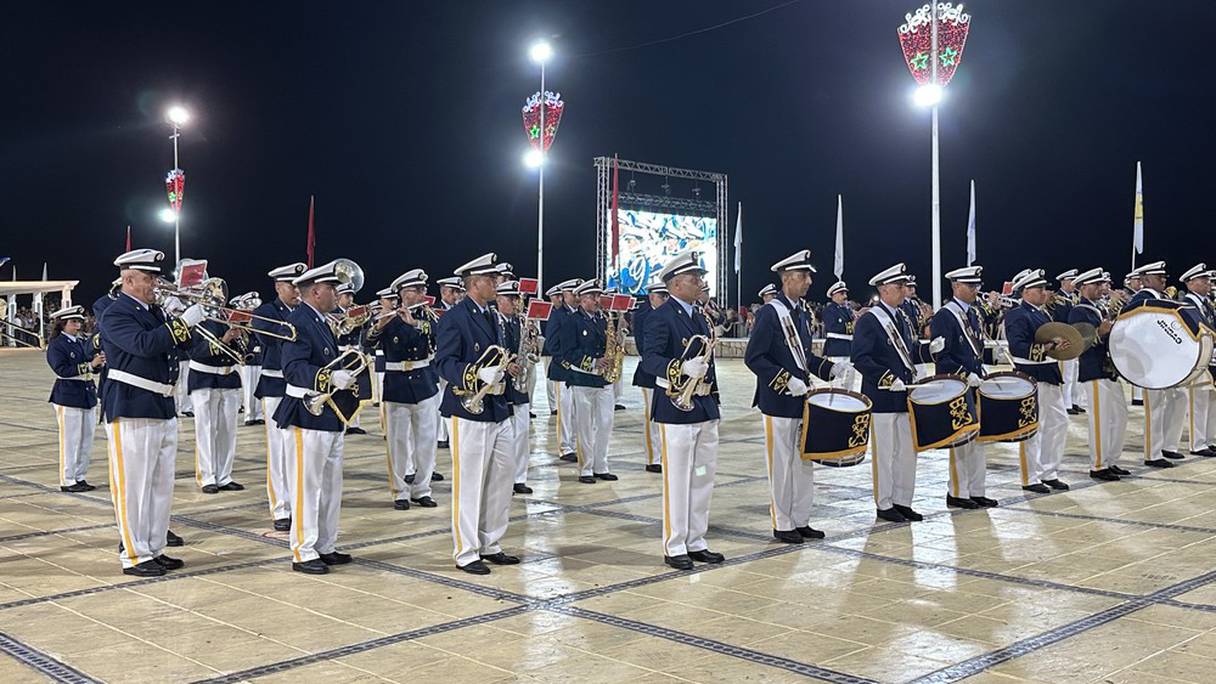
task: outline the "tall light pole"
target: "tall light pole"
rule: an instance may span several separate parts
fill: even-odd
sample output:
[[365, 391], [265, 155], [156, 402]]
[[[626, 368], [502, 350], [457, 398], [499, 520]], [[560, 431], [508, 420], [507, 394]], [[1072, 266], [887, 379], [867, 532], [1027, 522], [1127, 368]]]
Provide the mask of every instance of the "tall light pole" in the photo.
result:
[[540, 66], [540, 133], [538, 146], [539, 154], [536, 159], [528, 159], [527, 164], [536, 166], [538, 173], [538, 257], [537, 276], [538, 297], [543, 297], [543, 225], [544, 203], [544, 169], [546, 153], [545, 144], [545, 63], [552, 55], [552, 47], [547, 41], [541, 40], [534, 43], [529, 50], [530, 58]]
[[[174, 172], [180, 171], [178, 142], [180, 135], [180, 128], [190, 120], [190, 113], [182, 105], [173, 105], [166, 111], [166, 120], [173, 126], [173, 133], [171, 139], [173, 143], [174, 163]], [[180, 262], [180, 197], [177, 202], [178, 206], [173, 209], [173, 219], [175, 235], [175, 265]]]

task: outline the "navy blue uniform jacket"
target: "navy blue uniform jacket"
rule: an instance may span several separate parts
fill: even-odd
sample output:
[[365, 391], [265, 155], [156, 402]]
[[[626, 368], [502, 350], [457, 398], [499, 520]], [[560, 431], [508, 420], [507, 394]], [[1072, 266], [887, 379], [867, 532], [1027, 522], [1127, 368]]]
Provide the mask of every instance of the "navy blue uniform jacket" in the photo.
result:
[[[653, 311], [648, 299], [639, 305], [632, 318], [632, 330], [638, 357], [642, 358], [645, 335], [645, 325], [646, 319]], [[655, 377], [644, 370], [641, 363], [636, 366], [632, 381], [634, 386], [652, 389], [656, 388]]]
[[[288, 320], [296, 327], [297, 335], [295, 342], [284, 342], [280, 348], [280, 358], [286, 383], [319, 393], [328, 393], [334, 390], [332, 383], [332, 370], [322, 368], [338, 356], [337, 342], [329, 325], [317, 311], [304, 303], [292, 310]], [[314, 416], [305, 408], [303, 399], [285, 395], [276, 410], [273, 417], [280, 428], [296, 427], [331, 432], [342, 432], [346, 428], [333, 409], [327, 406], [320, 416]]]
[[[665, 304], [649, 313], [645, 325], [644, 353], [641, 362], [645, 371], [670, 385], [687, 379], [681, 371], [686, 342], [693, 334], [710, 335], [710, 327], [704, 315], [694, 309], [691, 318], [676, 298], [671, 296]], [[720, 419], [715, 365], [711, 356], [708, 373], [703, 380], [711, 386], [711, 395], [693, 397], [693, 410], [686, 412], [677, 409], [666, 394], [666, 388], [657, 388], [652, 397], [652, 420], [659, 423], [678, 424], [691, 424]]]
[[[862, 376], [862, 392], [872, 400], [874, 413], [907, 413], [906, 391], [893, 392], [888, 389], [897, 378], [907, 385], [914, 380], [914, 371], [906, 366], [892, 341], [873, 312], [868, 312], [857, 320], [851, 352], [852, 363]], [[883, 307], [892, 320], [913, 364], [930, 362], [927, 353], [927, 347], [916, 344], [916, 337], [907, 316], [902, 314], [902, 310], [893, 311], [880, 302], [874, 307]]]
[[574, 312], [563, 304], [554, 308], [546, 322], [544, 333], [545, 339], [541, 354], [554, 358], [547, 368], [547, 379], [556, 382], [565, 382], [570, 371], [562, 366], [561, 360], [560, 335], [563, 320]]
[[469, 296], [443, 314], [437, 327], [436, 353], [435, 364], [440, 377], [448, 381], [439, 410], [443, 416], [454, 416], [468, 420], [486, 422], [501, 422], [511, 416], [511, 409], [505, 395], [485, 394], [482, 413], [473, 416], [463, 408], [458, 391], [465, 395], [474, 393], [485, 385], [476, 376], [481, 367], [477, 362], [490, 345], [506, 346], [495, 318], [497, 314], [490, 309], [483, 314]]
[[752, 333], [745, 352], [745, 364], [757, 377], [756, 389], [753, 403], [764, 415], [792, 418], [802, 418], [805, 396], [792, 396], [785, 391], [791, 378], [796, 377], [811, 387], [808, 371], [824, 380], [830, 380], [833, 363], [813, 354], [808, 312], [804, 309], [791, 307], [791, 303], [782, 293], [775, 298], [791, 309], [790, 314], [799, 336], [808, 368], [806, 372], [800, 369], [787, 342], [777, 310], [771, 303], [760, 307], [756, 315]]
[[[398, 316], [393, 316], [381, 331], [369, 331], [369, 340], [374, 340], [381, 351], [384, 362], [407, 362], [426, 360], [431, 354], [433, 329], [430, 321], [419, 321], [419, 327], [410, 326]], [[432, 364], [426, 367], [408, 370], [385, 370], [382, 399], [397, 403], [417, 404], [438, 393], [438, 375]]]
[[[1100, 336], [1090, 348], [1085, 350], [1079, 358], [1078, 377], [1078, 382], [1086, 382], [1099, 379], [1118, 379], [1118, 375], [1114, 368], [1113, 363], [1108, 363], [1108, 335]], [[1070, 308], [1070, 316], [1068, 322], [1073, 324], [1082, 322], [1090, 324], [1097, 328], [1101, 323], [1104, 316], [1098, 305], [1093, 302], [1083, 299], [1078, 303]]]
[[[187, 325], [179, 319], [165, 316], [160, 307], [154, 304], [146, 309], [131, 296], [122, 294], [105, 310], [101, 339], [109, 370], [127, 372], [153, 382], [172, 386], [178, 379], [178, 351], [190, 343], [191, 335]], [[175, 418], [176, 411], [174, 398], [111, 379], [105, 383], [102, 401], [106, 421], [111, 422], [119, 417], [165, 419]]]
[[590, 315], [581, 308], [563, 318], [559, 334], [560, 358], [566, 374], [566, 382], [567, 386], [604, 387], [609, 384], [595, 369], [596, 359], [604, 356], [606, 348], [606, 333], [607, 319], [601, 314]]
[[[50, 340], [47, 347], [46, 356], [48, 364], [57, 377], [54, 383], [49, 400], [53, 404], [69, 407], [88, 409], [97, 405], [97, 390], [92, 381], [90, 362], [94, 355], [93, 343], [85, 336], [78, 336], [74, 339], [66, 334], [59, 334]], [[86, 379], [69, 379], [84, 375]]]
[[1015, 368], [1040, 382], [1058, 385], [1063, 384], [1060, 364], [1046, 355], [1046, 345], [1033, 342], [1035, 333], [1039, 327], [1051, 321], [1048, 315], [1040, 309], [1024, 301], [1008, 311], [1005, 317], [1005, 330], [1010, 352], [1013, 357], [1030, 361], [1030, 364], [1014, 362]]
[[[281, 348], [285, 341], [257, 332], [257, 337], [262, 350], [262, 369], [255, 392], [256, 398], [281, 397], [285, 395], [286, 382], [284, 378], [270, 376], [265, 371], [270, 370], [274, 375], [282, 371]], [[271, 301], [265, 302], [254, 311], [255, 315], [271, 319], [287, 321], [292, 311], [277, 297]], [[255, 319], [251, 322], [255, 330], [269, 331], [281, 334], [284, 327]]]
[[[972, 373], [984, 378], [983, 361], [983, 330], [977, 307], [973, 304], [967, 308], [965, 314], [961, 313], [962, 306], [957, 300], [951, 300], [935, 313], [930, 321], [931, 338], [943, 338], [945, 345], [944, 349], [934, 356], [936, 372], [942, 374], [966, 375]], [[969, 330], [960, 327], [956, 312], [964, 319]]]
[[[846, 304], [838, 304], [834, 302], [828, 302], [824, 307], [821, 314], [825, 333], [832, 333], [852, 336], [854, 334], [855, 322], [852, 308]], [[851, 340], [827, 337], [824, 344], [824, 357], [849, 357], [851, 350]]]

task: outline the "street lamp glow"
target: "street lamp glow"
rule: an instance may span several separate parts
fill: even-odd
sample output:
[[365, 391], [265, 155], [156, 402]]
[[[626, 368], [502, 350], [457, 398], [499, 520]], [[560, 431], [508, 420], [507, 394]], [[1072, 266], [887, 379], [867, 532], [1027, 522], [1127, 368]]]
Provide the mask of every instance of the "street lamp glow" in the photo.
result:
[[539, 149], [530, 149], [523, 157], [524, 164], [529, 168], [538, 168], [544, 164], [544, 158]]
[[174, 105], [169, 108], [166, 113], [166, 119], [176, 127], [180, 127], [186, 124], [190, 120], [190, 115], [188, 111], [185, 107], [178, 105]]
[[941, 102], [944, 96], [944, 91], [941, 86], [934, 84], [925, 84], [917, 88], [913, 94], [913, 100], [916, 105], [923, 107], [931, 107], [936, 105]]
[[172, 209], [167, 207], [160, 210], [159, 215], [160, 220], [166, 223], [173, 224], [178, 218], [178, 213]]
[[542, 64], [547, 61], [552, 57], [553, 51], [551, 46], [547, 41], [541, 40], [533, 44], [529, 49], [530, 58], [535, 62]]

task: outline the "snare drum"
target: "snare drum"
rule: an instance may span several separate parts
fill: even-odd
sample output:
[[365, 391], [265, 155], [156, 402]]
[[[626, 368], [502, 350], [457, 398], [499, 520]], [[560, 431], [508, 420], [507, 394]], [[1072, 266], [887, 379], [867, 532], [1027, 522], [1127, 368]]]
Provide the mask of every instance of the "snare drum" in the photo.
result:
[[1118, 317], [1112, 327], [1108, 343], [1112, 360], [1120, 375], [1139, 387], [1157, 390], [1189, 385], [1206, 371], [1213, 354], [1213, 338], [1210, 330], [1187, 318], [1187, 312], [1162, 303], [1163, 307], [1151, 304], [1126, 311]]
[[808, 393], [804, 407], [801, 439], [803, 460], [816, 461], [825, 466], [843, 467], [856, 465], [864, 460], [870, 434], [872, 401], [867, 397], [859, 393], [836, 388], [824, 388]]
[[1036, 382], [1032, 378], [1019, 372], [1002, 372], [991, 374], [982, 381], [978, 389], [978, 415], [980, 422], [980, 432], [977, 439], [980, 443], [997, 442], [1016, 442], [1028, 439], [1036, 434], [1039, 424]]
[[981, 427], [976, 416], [975, 399], [966, 382], [955, 375], [936, 375], [910, 387], [907, 396], [907, 400], [913, 441], [916, 451], [960, 446], [975, 439]]

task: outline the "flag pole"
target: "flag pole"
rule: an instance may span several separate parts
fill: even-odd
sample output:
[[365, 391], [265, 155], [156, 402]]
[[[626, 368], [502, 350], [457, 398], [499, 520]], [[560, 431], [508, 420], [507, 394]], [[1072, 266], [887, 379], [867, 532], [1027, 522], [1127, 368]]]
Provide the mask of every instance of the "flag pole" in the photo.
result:
[[742, 310], [741, 287], [741, 258], [742, 246], [741, 227], [742, 207], [741, 200], [738, 204], [737, 216], [735, 230], [735, 252], [736, 296], [737, 308]]

